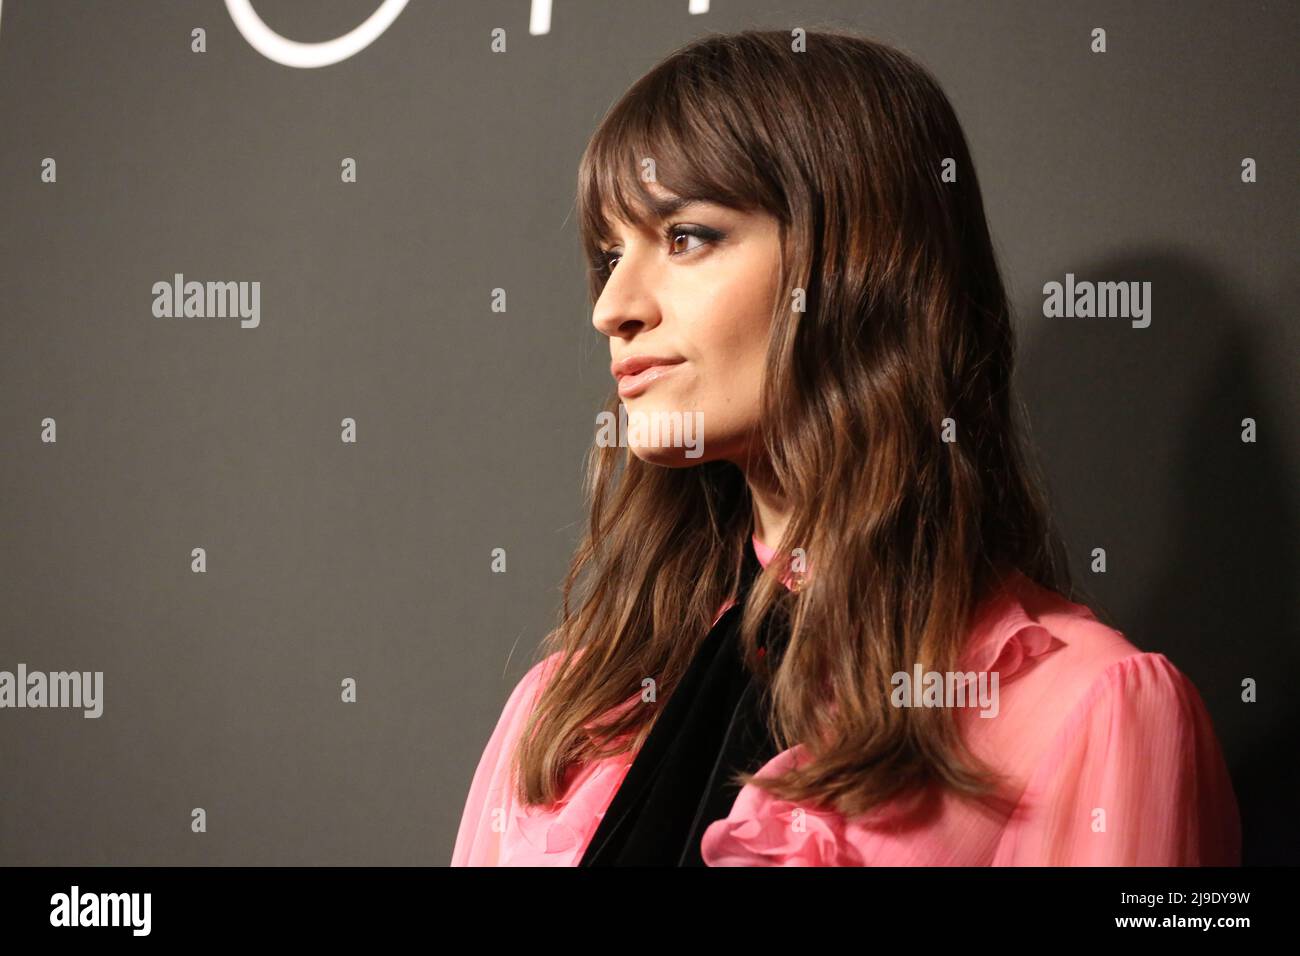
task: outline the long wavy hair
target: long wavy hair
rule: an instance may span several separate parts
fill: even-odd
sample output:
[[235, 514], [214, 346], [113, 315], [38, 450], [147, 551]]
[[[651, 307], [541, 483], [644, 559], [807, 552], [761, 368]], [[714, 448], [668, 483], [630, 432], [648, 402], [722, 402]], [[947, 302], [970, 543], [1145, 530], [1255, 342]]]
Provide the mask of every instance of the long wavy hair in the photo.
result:
[[[973, 162], [954, 110], [932, 75], [902, 51], [841, 30], [807, 32], [805, 52], [791, 33], [755, 30], [703, 36], [664, 58], [608, 110], [580, 161], [576, 200], [593, 304], [609, 279], [600, 246], [611, 210], [627, 222], [644, 223], [654, 204], [642, 181], [643, 159], [653, 157], [656, 181], [679, 195], [772, 214], [781, 224], [781, 276], [772, 318], [761, 419], [763, 467], [794, 511], [782, 540], [746, 602], [740, 638], [747, 666], [763, 678], [771, 732], [783, 748], [800, 743], [811, 759], [780, 777], [736, 776], [785, 799], [857, 816], [936, 782], [969, 797], [999, 799], [1000, 778], [965, 746], [954, 709], [891, 707], [891, 676], [921, 661], [929, 670], [956, 671], [978, 603], [1013, 569], [1049, 590], [1071, 593], [1068, 559], [1047, 514], [1041, 478], [1027, 463], [1011, 392], [1014, 345], [1008, 301], [993, 250]], [[647, 464], [625, 449], [594, 442], [588, 457], [589, 520], [564, 582], [558, 622], [538, 651], [554, 659], [514, 755], [518, 799], [529, 805], [552, 805], [581, 763], [638, 749], [726, 600], [736, 593], [743, 549], [754, 527], [751, 495], [741, 469], [728, 460], [675, 468]], [[788, 641], [775, 668], [755, 653], [759, 625], [771, 613], [788, 627]], [[783, 586], [797, 547], [807, 556], [807, 583], [796, 591]], [[653, 703], [641, 695], [646, 677], [658, 687]], [[604, 410], [617, 413], [616, 393]]]

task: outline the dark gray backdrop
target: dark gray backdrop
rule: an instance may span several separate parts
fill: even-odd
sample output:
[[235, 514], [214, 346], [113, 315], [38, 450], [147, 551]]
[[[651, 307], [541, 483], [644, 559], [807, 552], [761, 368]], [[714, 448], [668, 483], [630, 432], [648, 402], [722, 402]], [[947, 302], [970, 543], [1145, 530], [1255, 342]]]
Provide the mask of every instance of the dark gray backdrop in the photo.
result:
[[[528, 35], [529, 0], [413, 2], [373, 45], [338, 65], [306, 71], [273, 64], [242, 40], [221, 2], [3, 0], [0, 40], [0, 669], [104, 670], [104, 716], [91, 721], [70, 710], [0, 710], [0, 862], [10, 864], [439, 864], [448, 860], [471, 775], [502, 706], [552, 619], [563, 570], [582, 521], [581, 464], [608, 381], [608, 343], [591, 328], [572, 212], [576, 162], [602, 111], [663, 54], [706, 30], [851, 26], [908, 49], [935, 71], [955, 104], [972, 146], [994, 234], [1019, 314], [1020, 382], [1076, 570], [1099, 600], [1094, 609], [1144, 649], [1163, 651], [1198, 684], [1217, 724], [1244, 811], [1248, 863], [1296, 860], [1296, 480], [1295, 3], [1275, 2], [713, 2], [707, 15], [688, 15], [686, 2], [556, 1], [550, 34]], [[1043, 318], [1041, 286], [1069, 272], [1086, 279], [1153, 282], [1153, 324]], [[179, 271], [189, 279], [262, 282], [261, 321], [154, 319], [151, 286]], [[329, 40], [363, 21], [379, 0], [255, 0], [268, 25], [300, 41]], [[1088, 575], [1088, 552], [1105, 546], [1110, 573]], [[491, 548], [508, 549], [508, 573], [489, 573]], [[1242, 678], [1259, 680], [1259, 703], [1240, 703]], [[1109, 53], [1089, 52], [1091, 28], [1107, 29]], [[357, 158], [359, 182], [340, 183], [340, 160]], [[358, 443], [339, 442], [341, 418], [357, 419]], [[1258, 420], [1259, 442], [1239, 441], [1241, 418]], [[340, 703], [339, 682], [357, 678], [358, 703]], [[207, 574], [190, 572], [191, 548], [207, 549]], [[1240, 182], [1242, 157], [1258, 161], [1259, 182]], [[489, 52], [492, 28], [507, 29], [507, 53]], [[208, 832], [190, 832], [191, 808], [207, 810]], [[39, 181], [44, 158], [57, 159], [57, 184]], [[40, 442], [45, 417], [58, 420], [57, 444]], [[193, 28], [207, 30], [207, 53], [190, 52]], [[495, 287], [507, 290], [508, 312], [490, 311]]]

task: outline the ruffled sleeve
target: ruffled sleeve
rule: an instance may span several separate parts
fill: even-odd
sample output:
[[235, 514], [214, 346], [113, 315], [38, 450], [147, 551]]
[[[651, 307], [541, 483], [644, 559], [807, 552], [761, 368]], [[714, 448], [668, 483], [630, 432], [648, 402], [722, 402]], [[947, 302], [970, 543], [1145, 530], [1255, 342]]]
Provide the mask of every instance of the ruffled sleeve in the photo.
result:
[[1209, 716], [1194, 685], [1160, 653], [1138, 653], [1109, 664], [1070, 713], [1028, 783], [994, 858], [994, 865], [1183, 866], [1202, 865], [1240, 865], [1240, 818], [1228, 772]]
[[509, 767], [514, 742], [519, 736], [540, 691], [543, 669], [555, 658], [554, 654], [533, 666], [520, 680], [508, 698], [492, 734], [482, 754], [472, 781], [460, 824], [451, 862], [451, 866], [495, 866], [498, 862], [501, 838], [509, 818], [510, 806], [513, 802]]

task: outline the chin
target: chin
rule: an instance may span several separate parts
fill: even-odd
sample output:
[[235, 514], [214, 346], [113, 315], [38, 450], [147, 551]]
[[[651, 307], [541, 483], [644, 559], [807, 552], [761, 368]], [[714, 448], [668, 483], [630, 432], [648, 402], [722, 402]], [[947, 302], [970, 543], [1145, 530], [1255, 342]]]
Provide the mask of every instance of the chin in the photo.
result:
[[704, 463], [708, 458], [706, 454], [698, 454], [702, 449], [666, 446], [629, 446], [629, 450], [638, 458], [647, 463], [663, 467], [676, 468], [688, 468]]
[[705, 440], [704, 416], [702, 412], [681, 410], [665, 403], [624, 403], [619, 426], [622, 443], [626, 445], [632, 453], [645, 462], [666, 467], [688, 467], [699, 464], [707, 459], [708, 444]]

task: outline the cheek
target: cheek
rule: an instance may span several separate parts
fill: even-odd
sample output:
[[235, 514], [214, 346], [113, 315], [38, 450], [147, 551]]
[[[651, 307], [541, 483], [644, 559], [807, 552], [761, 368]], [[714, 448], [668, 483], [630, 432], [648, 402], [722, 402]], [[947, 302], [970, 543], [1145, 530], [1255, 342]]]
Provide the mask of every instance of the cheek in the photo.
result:
[[770, 297], [760, 281], [747, 285], [734, 283], [725, 288], [715, 284], [706, 297], [705, 305], [693, 313], [699, 319], [690, 324], [690, 339], [697, 358], [692, 393], [699, 405], [708, 407], [712, 414], [734, 418], [750, 418], [756, 415], [766, 360], [767, 344], [770, 326]]
[[729, 369], [736, 372], [747, 372], [756, 366], [761, 368], [766, 355], [771, 319], [771, 290], [765, 286], [766, 277], [755, 277], [755, 282], [737, 281], [732, 276], [732, 281], [713, 283], [696, 298], [690, 312], [690, 336], [700, 360], [716, 373], [724, 373]]

